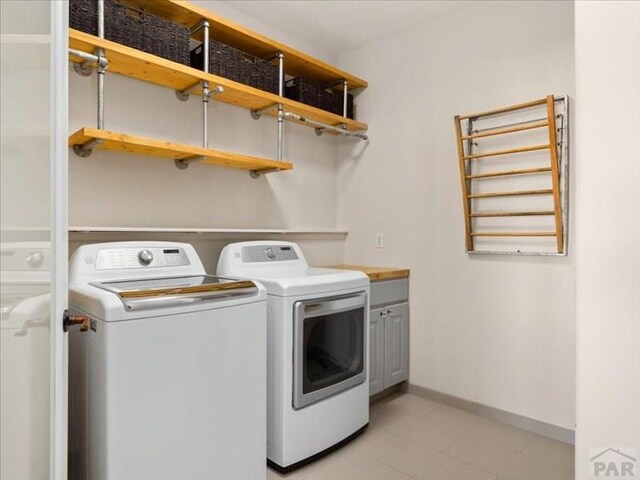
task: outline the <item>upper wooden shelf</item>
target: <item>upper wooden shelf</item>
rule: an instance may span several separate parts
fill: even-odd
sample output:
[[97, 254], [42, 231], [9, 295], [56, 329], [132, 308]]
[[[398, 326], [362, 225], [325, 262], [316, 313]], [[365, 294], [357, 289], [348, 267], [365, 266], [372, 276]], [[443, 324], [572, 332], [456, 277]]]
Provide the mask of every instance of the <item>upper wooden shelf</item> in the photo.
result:
[[[107, 71], [119, 74], [154, 84], [181, 91], [190, 87], [202, 80], [208, 81], [211, 88], [222, 85], [224, 92], [213, 97], [215, 100], [253, 110], [258, 110], [281, 102], [285, 110], [309, 119], [331, 125], [343, 125], [350, 131], [367, 130], [367, 124], [350, 119], [273, 94], [218, 76], [153, 55], [73, 29], [69, 29], [69, 47], [92, 54], [98, 48], [102, 48], [109, 63]], [[70, 60], [80, 64], [83, 60], [70, 54]], [[265, 114], [276, 115], [277, 111], [273, 109]], [[199, 87], [192, 93], [201, 94]], [[164, 5], [163, 1], [157, 4]]]
[[83, 145], [93, 140], [99, 140], [103, 142], [94, 148], [179, 160], [197, 156], [204, 156], [203, 163], [232, 168], [256, 171], [289, 170], [293, 168], [291, 163], [265, 159], [256, 157], [181, 144], [147, 138], [92, 128], [82, 128], [69, 137], [69, 146]]
[[346, 80], [350, 89], [367, 87], [368, 83], [364, 80], [288, 46], [251, 30], [243, 26], [219, 16], [206, 9], [183, 0], [128, 0], [133, 4], [137, 5], [149, 13], [162, 17], [191, 28], [203, 19], [207, 19], [210, 23], [210, 38], [239, 49], [260, 58], [268, 58], [279, 51], [285, 55], [285, 71], [291, 75], [309, 78], [328, 83]]

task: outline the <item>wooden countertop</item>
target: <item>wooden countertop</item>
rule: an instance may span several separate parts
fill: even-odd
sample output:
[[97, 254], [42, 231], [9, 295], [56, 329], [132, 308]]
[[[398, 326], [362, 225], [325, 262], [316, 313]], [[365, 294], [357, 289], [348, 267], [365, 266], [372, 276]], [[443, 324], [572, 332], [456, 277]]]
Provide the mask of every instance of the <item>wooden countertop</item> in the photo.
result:
[[378, 281], [395, 279], [406, 278], [410, 277], [410, 270], [406, 269], [382, 267], [378, 267], [355, 265], [333, 265], [327, 268], [331, 268], [360, 271], [368, 275], [371, 281]]

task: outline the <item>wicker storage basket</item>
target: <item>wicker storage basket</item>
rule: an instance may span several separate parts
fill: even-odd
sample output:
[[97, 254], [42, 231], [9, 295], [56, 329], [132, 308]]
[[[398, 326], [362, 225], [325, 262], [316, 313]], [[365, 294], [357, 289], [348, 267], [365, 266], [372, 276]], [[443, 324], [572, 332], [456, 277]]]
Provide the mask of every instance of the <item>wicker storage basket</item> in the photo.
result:
[[[106, 39], [161, 57], [183, 64], [189, 65], [190, 34], [188, 28], [122, 4], [116, 0], [104, 0], [104, 31]], [[69, 0], [69, 21], [70, 27], [90, 34], [97, 35], [97, 0]]]
[[[286, 82], [285, 93], [286, 97], [306, 104], [338, 115], [343, 116], [343, 96], [342, 92], [327, 87], [321, 83], [301, 77], [296, 77]], [[353, 95], [348, 94], [347, 103], [347, 117], [352, 119], [354, 118]]]
[[[278, 94], [278, 67], [262, 59], [258, 58], [217, 41], [210, 41], [209, 62], [209, 72], [216, 75], [272, 93]], [[202, 70], [204, 66], [204, 46], [200, 45], [191, 51], [191, 66]]]

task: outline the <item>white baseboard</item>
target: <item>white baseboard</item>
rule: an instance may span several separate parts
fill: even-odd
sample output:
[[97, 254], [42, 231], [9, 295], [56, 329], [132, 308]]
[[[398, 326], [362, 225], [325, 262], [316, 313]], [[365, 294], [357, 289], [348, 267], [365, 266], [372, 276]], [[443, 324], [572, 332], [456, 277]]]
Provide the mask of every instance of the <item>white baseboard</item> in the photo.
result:
[[503, 410], [464, 399], [412, 384], [403, 384], [403, 391], [425, 398], [429, 399], [494, 420], [541, 435], [566, 443], [574, 444], [575, 440], [575, 432], [572, 430]]

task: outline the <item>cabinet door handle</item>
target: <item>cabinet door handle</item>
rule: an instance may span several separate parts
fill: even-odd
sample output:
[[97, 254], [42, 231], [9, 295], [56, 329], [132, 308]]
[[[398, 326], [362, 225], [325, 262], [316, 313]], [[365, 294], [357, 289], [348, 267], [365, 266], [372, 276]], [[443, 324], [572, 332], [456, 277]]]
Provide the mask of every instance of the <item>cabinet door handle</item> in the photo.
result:
[[391, 315], [393, 314], [393, 310], [392, 309], [388, 309], [386, 313], [386, 314]]
[[385, 317], [386, 316], [386, 312], [382, 311], [381, 310], [380, 315], [381, 317]]

